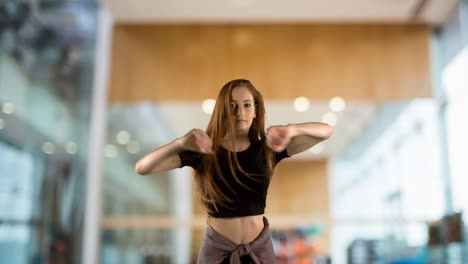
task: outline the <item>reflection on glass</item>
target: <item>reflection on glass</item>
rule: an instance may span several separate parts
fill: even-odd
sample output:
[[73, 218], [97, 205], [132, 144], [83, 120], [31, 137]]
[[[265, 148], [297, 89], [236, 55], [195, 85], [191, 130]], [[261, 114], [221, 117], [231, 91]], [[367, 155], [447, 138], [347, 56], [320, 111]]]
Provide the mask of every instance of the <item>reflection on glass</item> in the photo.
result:
[[[331, 165], [330, 182], [331, 180], [332, 215], [336, 222], [332, 237], [332, 258], [337, 262], [346, 261], [345, 252], [366, 251], [368, 247], [383, 247], [377, 251], [377, 258], [387, 261], [405, 259], [422, 262], [428, 241], [427, 221], [433, 221], [442, 217], [445, 209], [441, 175], [439, 126], [437, 112], [437, 105], [432, 99], [418, 99], [410, 102], [390, 103], [381, 105], [376, 112], [373, 119], [358, 139], [351, 143], [348, 147]], [[368, 260], [372, 255], [366, 255]]]
[[[0, 5], [2, 25], [0, 29], [0, 184], [0, 263], [80, 263], [83, 229], [84, 201], [83, 197], [88, 145], [93, 62], [95, 19], [96, 6], [77, 2], [72, 6], [63, 1], [53, 2], [37, 5], [29, 1], [2, 1]], [[91, 25], [87, 31], [79, 21], [82, 16], [86, 16], [86, 23]], [[33, 4], [38, 7], [32, 14]]]

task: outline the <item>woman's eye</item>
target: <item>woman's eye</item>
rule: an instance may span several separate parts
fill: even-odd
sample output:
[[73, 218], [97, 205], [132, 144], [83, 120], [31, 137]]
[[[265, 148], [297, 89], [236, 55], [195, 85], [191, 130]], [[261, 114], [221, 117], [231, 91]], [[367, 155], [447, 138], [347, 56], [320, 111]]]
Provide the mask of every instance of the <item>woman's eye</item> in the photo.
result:
[[232, 109], [236, 108], [236, 104], [231, 104], [231, 108], [234, 108]]
[[251, 105], [252, 104], [249, 103], [245, 104], [245, 107], [251, 107]]

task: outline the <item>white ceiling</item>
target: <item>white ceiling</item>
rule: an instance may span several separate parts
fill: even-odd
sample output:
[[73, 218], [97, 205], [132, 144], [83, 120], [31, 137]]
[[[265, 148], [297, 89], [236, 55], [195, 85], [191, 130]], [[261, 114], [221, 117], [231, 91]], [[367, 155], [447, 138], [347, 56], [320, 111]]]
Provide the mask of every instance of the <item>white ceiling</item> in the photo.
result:
[[318, 23], [322, 22], [329, 23], [410, 23], [416, 21], [431, 24], [440, 24], [446, 20], [460, 0], [325, 0], [321, 1], [305, 0], [206, 0], [199, 1], [192, 0], [101, 0], [101, 4], [108, 7], [116, 23], [278, 23], [299, 22]]
[[[149, 152], [154, 148], [167, 143], [176, 137], [180, 137], [193, 128], [205, 129], [210, 116], [202, 111], [201, 102], [189, 101], [174, 101], [155, 104], [145, 103], [130, 105], [113, 105], [109, 111], [110, 123], [110, 144], [112, 144], [113, 137], [118, 131], [123, 130], [129, 131], [133, 139], [139, 141], [142, 146], [142, 152]], [[337, 114], [337, 122], [334, 128], [335, 132], [330, 139], [311, 149], [323, 148], [323, 152], [317, 153], [306, 151], [294, 157], [296, 159], [328, 159], [341, 153], [347, 145], [358, 139], [373, 116], [376, 106], [367, 102], [347, 102], [345, 111]], [[322, 116], [329, 111], [328, 102], [312, 102], [308, 111], [299, 113], [294, 110], [292, 101], [265, 101], [267, 115], [266, 126], [306, 122], [322, 122]], [[135, 158], [139, 157], [145, 153], [138, 153]]]

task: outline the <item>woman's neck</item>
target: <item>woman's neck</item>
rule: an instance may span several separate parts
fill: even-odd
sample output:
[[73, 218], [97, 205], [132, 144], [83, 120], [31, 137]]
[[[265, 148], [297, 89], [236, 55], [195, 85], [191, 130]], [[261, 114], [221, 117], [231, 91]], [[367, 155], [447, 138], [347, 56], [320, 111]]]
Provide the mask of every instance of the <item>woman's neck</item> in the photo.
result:
[[245, 136], [236, 136], [233, 141], [228, 140], [228, 139], [221, 141], [221, 144], [223, 147], [232, 151], [236, 151], [236, 152], [245, 150], [246, 149], [250, 146], [250, 141], [248, 137], [244, 135]]

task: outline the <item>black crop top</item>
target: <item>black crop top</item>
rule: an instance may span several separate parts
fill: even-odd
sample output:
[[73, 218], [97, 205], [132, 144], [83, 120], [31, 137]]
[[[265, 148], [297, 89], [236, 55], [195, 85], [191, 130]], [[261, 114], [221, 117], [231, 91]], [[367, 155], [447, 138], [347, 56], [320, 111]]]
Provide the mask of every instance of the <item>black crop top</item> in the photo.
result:
[[[218, 204], [218, 211], [214, 210], [209, 215], [216, 218], [229, 217], [235, 217], [256, 215], [263, 214], [266, 204], [267, 190], [270, 182], [270, 178], [267, 174], [267, 165], [265, 155], [261, 141], [251, 142], [251, 144], [246, 150], [237, 152], [237, 157], [240, 165], [245, 172], [255, 174], [252, 179], [247, 176], [236, 169], [236, 174], [241, 182], [253, 190], [248, 189], [236, 182], [227, 162], [228, 156], [228, 150], [221, 147], [217, 153], [220, 164], [220, 168], [224, 177], [229, 185], [235, 192], [234, 194], [225, 184], [217, 173], [214, 174], [215, 181], [223, 193], [232, 199], [232, 203], [227, 202], [227, 207]], [[184, 151], [179, 154], [181, 161], [181, 167], [186, 166], [190, 166], [199, 173], [201, 164], [200, 162], [202, 154], [190, 151]], [[285, 158], [289, 157], [286, 150], [279, 153], [275, 153], [275, 164]]]

